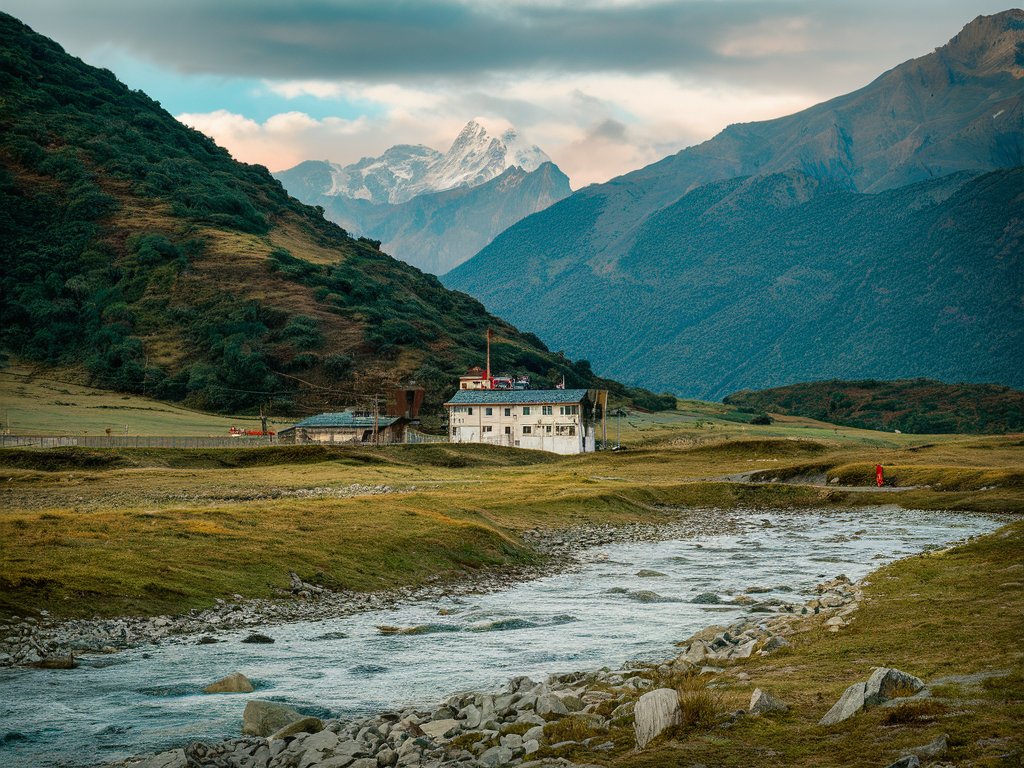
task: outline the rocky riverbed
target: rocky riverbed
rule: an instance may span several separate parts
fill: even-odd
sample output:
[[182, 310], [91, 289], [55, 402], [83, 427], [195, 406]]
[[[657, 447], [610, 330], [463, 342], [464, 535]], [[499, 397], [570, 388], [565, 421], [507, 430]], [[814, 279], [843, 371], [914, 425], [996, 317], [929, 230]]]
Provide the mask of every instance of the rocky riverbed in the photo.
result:
[[45, 610], [33, 615], [0, 618], [0, 667], [35, 665], [82, 654], [109, 653], [146, 644], [196, 642], [197, 637], [248, 628], [270, 627], [279, 623], [332, 618], [388, 608], [399, 604], [504, 590], [517, 582], [580, 568], [579, 552], [612, 543], [687, 538], [704, 533], [733, 531], [737, 517], [752, 513], [709, 509], [705, 510], [663, 510], [664, 523], [637, 523], [618, 526], [594, 525], [562, 530], [528, 529], [521, 537], [543, 556], [538, 564], [466, 571], [453, 580], [378, 592], [331, 591], [302, 581], [295, 573], [290, 574], [290, 590], [283, 590], [279, 599], [246, 599], [239, 595], [219, 600], [210, 608], [176, 615], [58, 620], [52, 619]]
[[[0, 709], [5, 761], [12, 766], [94, 765], [136, 753], [159, 753], [168, 765], [327, 765], [369, 767], [369, 761], [408, 765], [489, 764], [585, 756], [605, 744], [634, 744], [628, 707], [686, 670], [713, 681], [740, 674], [732, 665], [746, 655], [774, 652], [809, 621], [826, 621], [838, 632], [855, 617], [856, 586], [843, 579], [816, 590], [815, 585], [842, 572], [858, 580], [879, 564], [995, 528], [996, 522], [983, 516], [905, 511], [886, 509], [681, 514], [663, 509], [665, 525], [530, 533], [530, 538], [550, 555], [545, 568], [561, 572], [513, 584], [500, 579], [462, 582], [457, 595], [445, 584], [384, 596], [351, 596], [352, 603], [296, 580], [288, 596], [267, 605], [225, 602], [212, 612], [161, 618], [178, 623], [173, 629], [148, 619], [121, 654], [83, 656], [77, 670], [0, 669], [5, 699]], [[321, 721], [297, 727], [287, 720], [273, 725], [297, 729], [267, 741], [268, 728], [241, 739], [243, 712], [261, 700]], [[202, 693], [230, 672], [251, 676], [251, 693]], [[537, 713], [538, 700], [551, 694], [566, 707]], [[670, 656], [677, 641], [714, 622], [719, 627], [696, 635]], [[374, 598], [394, 605], [359, 611]], [[487, 701], [515, 697], [491, 713]], [[252, 634], [268, 635], [269, 643], [245, 643]], [[451, 690], [471, 691], [437, 702], [438, 695]], [[471, 705], [482, 713], [479, 724], [465, 711]], [[68, 627], [42, 622], [41, 632]], [[216, 624], [234, 614], [238, 625]]]
[[[842, 576], [817, 586], [818, 595], [802, 604], [784, 604], [774, 616], [746, 617], [725, 626], [708, 627], [681, 644], [682, 652], [660, 664], [636, 663], [614, 671], [606, 669], [549, 676], [541, 682], [522, 676], [512, 678], [500, 691], [454, 693], [430, 709], [408, 708], [356, 719], [320, 721], [273, 702], [250, 699], [243, 714], [242, 730], [253, 735], [211, 744], [198, 742], [154, 756], [117, 763], [118, 768], [383, 768], [390, 766], [419, 766], [423, 768], [492, 768], [505, 765], [540, 766], [574, 766], [559, 754], [601, 753], [633, 739], [641, 746], [673, 723], [657, 709], [638, 704], [643, 693], [681, 675], [714, 676], [729, 674], [728, 663], [757, 654], [768, 655], [791, 644], [788, 638], [812, 622], [822, 622], [835, 632], [851, 623], [863, 594], [861, 586]], [[768, 694], [757, 692], [750, 708], [759, 713], [786, 707]], [[731, 718], [746, 716], [746, 711], [736, 711]]]

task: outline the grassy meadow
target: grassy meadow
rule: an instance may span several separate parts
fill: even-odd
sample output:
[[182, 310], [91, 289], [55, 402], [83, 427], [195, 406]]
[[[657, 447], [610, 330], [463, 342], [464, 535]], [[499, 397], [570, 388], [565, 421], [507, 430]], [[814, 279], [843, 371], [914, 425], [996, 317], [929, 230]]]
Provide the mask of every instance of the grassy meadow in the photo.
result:
[[[267, 597], [288, 584], [288, 571], [332, 587], [366, 591], [460, 577], [483, 568], [535, 562], [538, 555], [519, 536], [529, 528], [675, 519], [683, 508], [810, 508], [888, 504], [930, 509], [964, 509], [1000, 513], [1024, 512], [1024, 443], [1019, 436], [937, 437], [874, 432], [786, 417], [764, 427], [748, 424], [726, 406], [681, 400], [678, 411], [608, 419], [609, 440], [620, 439], [626, 450], [570, 457], [486, 446], [427, 445], [362, 448], [291, 446], [257, 449], [9, 449], [0, 451], [0, 612], [13, 613], [42, 609], [61, 616], [171, 612], [208, 605], [227, 594]], [[53, 418], [92, 419], [89, 403], [116, 405], [120, 397], [62, 383], [67, 395], [39, 382], [17, 385], [39, 422], [51, 417], [28, 398], [73, 399], [79, 407], [54, 406]], [[155, 428], [172, 435], [218, 419], [137, 398], [120, 403], [152, 409]], [[878, 493], [874, 487], [874, 463], [882, 463], [900, 485]], [[392, 493], [343, 497], [352, 486], [388, 486]], [[784, 482], [744, 482], [751, 478]]]

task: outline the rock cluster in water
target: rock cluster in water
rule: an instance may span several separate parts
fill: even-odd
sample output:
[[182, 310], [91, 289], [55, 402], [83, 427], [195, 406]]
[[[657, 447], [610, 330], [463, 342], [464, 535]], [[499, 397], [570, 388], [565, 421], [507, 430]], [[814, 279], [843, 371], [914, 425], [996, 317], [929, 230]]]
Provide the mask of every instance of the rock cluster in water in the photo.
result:
[[[549, 676], [544, 682], [515, 676], [498, 692], [470, 692], [451, 695], [431, 709], [410, 708], [358, 719], [318, 721], [273, 702], [248, 701], [245, 710], [245, 732], [254, 735], [213, 744], [197, 742], [184, 748], [141, 760], [118, 763], [124, 768], [381, 768], [411, 766], [423, 768], [468, 768], [574, 766], [560, 755], [611, 752], [624, 731], [635, 733], [635, 745], [642, 748], [678, 721], [676, 690], [656, 686], [681, 674], [716, 677], [732, 660], [770, 654], [791, 644], [787, 637], [806, 629], [805, 623], [814, 617], [835, 632], [850, 622], [862, 596], [861, 586], [842, 576], [818, 586], [816, 597], [801, 605], [781, 605], [776, 616], [746, 616], [727, 626], [708, 627], [681, 644], [681, 653], [663, 664], [633, 663], [617, 671], [603, 670]], [[749, 711], [734, 712], [728, 717], [769, 716], [787, 707], [768, 692], [755, 690]], [[837, 616], [843, 624], [828, 623]]]

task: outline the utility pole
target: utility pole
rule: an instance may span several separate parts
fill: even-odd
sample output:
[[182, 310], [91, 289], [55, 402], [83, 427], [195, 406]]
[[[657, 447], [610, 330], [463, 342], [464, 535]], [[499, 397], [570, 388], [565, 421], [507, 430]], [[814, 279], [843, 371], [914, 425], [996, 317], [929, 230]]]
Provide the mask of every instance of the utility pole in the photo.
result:
[[374, 405], [374, 415], [373, 438], [374, 445], [379, 445], [379, 394], [375, 394], [373, 399]]
[[267, 416], [263, 404], [261, 404], [260, 409], [261, 429], [264, 437], [268, 433]]

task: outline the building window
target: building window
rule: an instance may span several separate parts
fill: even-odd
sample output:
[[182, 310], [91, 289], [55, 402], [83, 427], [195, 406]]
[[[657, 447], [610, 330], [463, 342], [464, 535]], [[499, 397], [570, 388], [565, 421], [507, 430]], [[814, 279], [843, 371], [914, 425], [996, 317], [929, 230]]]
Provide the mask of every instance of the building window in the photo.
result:
[[576, 428], [575, 425], [556, 425], [556, 434], [563, 436], [575, 436], [576, 432]]
[[552, 428], [551, 425], [547, 425], [545, 428], [546, 433], [550, 434], [552, 432]]
[[472, 407], [468, 407], [467, 410], [468, 415], [473, 415], [473, 409]]
[[524, 416], [528, 416], [531, 414], [531, 410], [530, 406], [524, 406], [523, 409], [523, 414]]
[[456, 437], [457, 435], [457, 429], [456, 427], [452, 427], [451, 431], [452, 437]]
[[504, 416], [506, 417], [510, 417], [511, 415], [511, 408], [506, 407], [505, 409], [504, 407]]
[[523, 429], [523, 434], [525, 435], [532, 434], [532, 427], [530, 426], [524, 426]]
[[485, 415], [488, 416], [492, 416], [493, 414], [493, 408], [491, 407], [486, 407], [485, 410]]
[[504, 434], [509, 435], [511, 434], [511, 427], [509, 426], [505, 426], [504, 429]]
[[570, 405], [568, 406], [560, 406], [560, 415], [578, 415], [578, 405]]
[[464, 381], [462, 384], [461, 382], [461, 389], [467, 389], [467, 385]]
[[552, 415], [553, 411], [553, 406], [542, 406], [542, 415]]
[[483, 432], [486, 433], [492, 432], [492, 426], [483, 426]]

